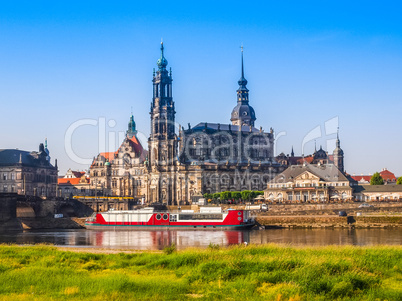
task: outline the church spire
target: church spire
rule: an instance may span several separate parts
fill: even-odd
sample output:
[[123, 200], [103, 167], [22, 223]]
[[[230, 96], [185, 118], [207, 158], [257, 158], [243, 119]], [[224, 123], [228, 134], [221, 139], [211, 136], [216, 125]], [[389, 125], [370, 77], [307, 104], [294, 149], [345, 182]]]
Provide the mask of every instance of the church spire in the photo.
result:
[[[239, 87], [237, 91], [238, 93], [238, 102], [248, 102], [248, 93], [249, 91], [246, 86], [248, 82], [245, 78], [244, 75], [244, 65], [243, 50], [243, 46], [241, 46], [241, 77], [238, 82]], [[240, 96], [239, 94], [240, 91]]]
[[163, 41], [161, 41], [161, 57], [158, 59], [157, 64], [159, 68], [160, 71], [165, 70], [166, 70], [166, 66], [168, 65], [168, 62], [164, 56], [164, 50]]
[[342, 172], [344, 172], [344, 153], [340, 146], [339, 131], [339, 126], [337, 132], [336, 147], [333, 153], [333, 155], [334, 165]]
[[337, 129], [337, 135], [336, 144], [336, 148], [340, 148], [339, 132], [339, 126]]
[[231, 117], [232, 125], [243, 126], [253, 126], [256, 119], [254, 110], [249, 104], [249, 91], [246, 86], [248, 82], [247, 81], [244, 76], [244, 65], [243, 50], [243, 46], [241, 46], [241, 77], [238, 82], [239, 87], [237, 90], [237, 105], [232, 111]]

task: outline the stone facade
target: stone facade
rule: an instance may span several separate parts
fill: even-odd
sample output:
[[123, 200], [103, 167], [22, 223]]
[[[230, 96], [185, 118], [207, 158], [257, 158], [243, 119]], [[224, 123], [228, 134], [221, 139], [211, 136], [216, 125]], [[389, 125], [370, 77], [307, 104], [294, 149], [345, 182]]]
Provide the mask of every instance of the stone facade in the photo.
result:
[[348, 200], [352, 198], [353, 187], [356, 183], [352, 179], [344, 174], [333, 164], [305, 164], [301, 165], [294, 165], [289, 167], [283, 172], [275, 177], [272, 181], [268, 183], [267, 188], [264, 192], [264, 199], [279, 203], [284, 202], [296, 203], [317, 202], [323, 203], [333, 200]]
[[90, 183], [90, 179], [86, 173], [87, 172], [72, 171], [74, 170], [69, 169], [66, 173], [64, 177], [58, 178], [58, 184], [57, 197], [68, 198], [72, 196], [90, 196], [94, 194], [94, 192], [91, 188]]
[[45, 198], [51, 198], [56, 197], [57, 179], [58, 172], [57, 167], [57, 159], [54, 167], [50, 162], [49, 150], [41, 143], [39, 147], [39, 151], [34, 151], [30, 152], [14, 149], [6, 149], [0, 150], [0, 188], [3, 193], [15, 193], [28, 196], [39, 196]]
[[[153, 96], [150, 113], [151, 119], [151, 132], [148, 141], [148, 152], [144, 150], [135, 135], [135, 129], [131, 128], [135, 120], [131, 118], [127, 137], [118, 151], [110, 153], [101, 153], [94, 160], [90, 169], [91, 185], [106, 195], [132, 197], [148, 202], [161, 202], [169, 204], [177, 204], [191, 201], [195, 197], [207, 193], [212, 193], [227, 190], [262, 190], [271, 179], [286, 168], [276, 162], [273, 155], [274, 133], [272, 129], [268, 132], [254, 128], [256, 117], [254, 110], [249, 104], [249, 91], [246, 86], [247, 81], [244, 77], [243, 52], [242, 57], [241, 77], [238, 82], [237, 103], [231, 114], [231, 124], [200, 123], [194, 127], [189, 126], [185, 129], [175, 123], [175, 105], [172, 94], [172, 72], [167, 70], [167, 61], [164, 55], [164, 48], [162, 43], [161, 48], [161, 56], [157, 62], [158, 69], [153, 73]], [[175, 130], [178, 129], [178, 137]]]
[[100, 153], [94, 160], [90, 168], [91, 189], [94, 196], [111, 196], [130, 197], [136, 199], [143, 199], [147, 195], [148, 187], [148, 170], [146, 164], [147, 151], [143, 149], [142, 145], [136, 136], [137, 133], [133, 116], [131, 116], [126, 136], [119, 149], [115, 152]]
[[369, 202], [374, 201], [402, 201], [402, 185], [356, 185], [354, 188], [354, 196], [356, 200]]

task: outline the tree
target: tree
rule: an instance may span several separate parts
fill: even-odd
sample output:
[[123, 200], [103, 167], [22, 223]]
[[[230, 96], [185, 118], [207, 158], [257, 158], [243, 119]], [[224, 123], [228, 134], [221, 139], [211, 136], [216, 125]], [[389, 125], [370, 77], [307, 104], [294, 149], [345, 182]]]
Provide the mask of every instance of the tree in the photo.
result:
[[245, 201], [249, 201], [251, 198], [251, 194], [253, 193], [249, 190], [245, 190], [241, 192], [241, 198]]
[[205, 193], [203, 196], [204, 198], [208, 200], [213, 198], [213, 194], [209, 193]]
[[401, 185], [402, 185], [402, 176], [398, 178], [396, 184]]
[[235, 200], [239, 200], [241, 197], [241, 193], [238, 191], [235, 191], [231, 192], [231, 197]]
[[384, 184], [384, 180], [383, 179], [379, 173], [380, 172], [375, 172], [377, 173], [374, 173], [370, 180], [370, 185], [382, 185]]
[[213, 195], [213, 199], [217, 199], [220, 198], [221, 194], [219, 193], [214, 193]]
[[221, 200], [227, 200], [231, 199], [231, 192], [229, 191], [225, 191], [220, 193]]

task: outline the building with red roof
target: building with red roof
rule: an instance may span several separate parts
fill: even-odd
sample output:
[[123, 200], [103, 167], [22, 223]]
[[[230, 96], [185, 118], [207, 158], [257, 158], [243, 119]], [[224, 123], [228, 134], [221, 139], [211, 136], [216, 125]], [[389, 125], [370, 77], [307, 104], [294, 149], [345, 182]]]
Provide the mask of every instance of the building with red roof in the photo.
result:
[[[383, 169], [380, 173], [380, 174], [384, 181], [384, 184], [396, 184], [397, 178], [394, 173], [390, 172], [387, 168], [383, 168]], [[372, 175], [370, 174], [368, 175], [353, 175], [352, 178], [358, 182], [360, 184], [370, 184], [370, 182]]]
[[320, 165], [329, 164], [333, 164], [344, 173], [343, 155], [343, 151], [340, 147], [340, 141], [338, 135], [336, 142], [337, 146], [333, 154], [329, 154], [327, 151], [323, 150], [321, 145], [320, 150], [315, 150], [314, 154], [303, 156], [295, 156], [294, 152], [292, 147], [291, 155], [285, 155], [283, 152], [276, 157], [275, 158], [277, 162], [285, 166], [299, 165], [308, 164], [322, 164]]
[[90, 167], [90, 174], [92, 190], [97, 190], [97, 195], [110, 196], [133, 197], [140, 200], [146, 193], [146, 184], [147, 169], [145, 163], [147, 156], [147, 152], [143, 147], [136, 135], [137, 131], [133, 115], [131, 115], [125, 138], [118, 150], [114, 152], [104, 152], [95, 157]]
[[74, 171], [69, 169], [64, 176], [58, 178], [58, 197], [68, 198], [72, 196], [87, 196], [92, 194], [90, 184], [90, 179], [87, 175], [85, 171]]

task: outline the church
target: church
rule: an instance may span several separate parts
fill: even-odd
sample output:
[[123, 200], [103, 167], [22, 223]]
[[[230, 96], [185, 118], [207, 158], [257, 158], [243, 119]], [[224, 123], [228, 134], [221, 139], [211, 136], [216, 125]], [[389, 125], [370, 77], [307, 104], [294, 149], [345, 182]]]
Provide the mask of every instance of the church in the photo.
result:
[[186, 129], [175, 122], [176, 109], [172, 93], [172, 72], [167, 69], [168, 62], [164, 54], [164, 46], [161, 42], [161, 55], [157, 62], [157, 70], [153, 72], [153, 96], [150, 109], [151, 127], [147, 151], [137, 138], [134, 117], [131, 115], [125, 140], [116, 152], [101, 153], [94, 159], [90, 169], [91, 184], [100, 189], [104, 195], [111, 196], [129, 197], [146, 202], [157, 202], [169, 204], [182, 204], [204, 194], [225, 191], [264, 190], [272, 179], [287, 168], [292, 161], [283, 157], [279, 162], [274, 156], [274, 132], [272, 127], [268, 133], [261, 128], [255, 128], [256, 114], [249, 102], [249, 92], [244, 74], [243, 49], [241, 53], [241, 75], [236, 93], [237, 102], [232, 111], [229, 124], [201, 122], [191, 128], [190, 123]]

